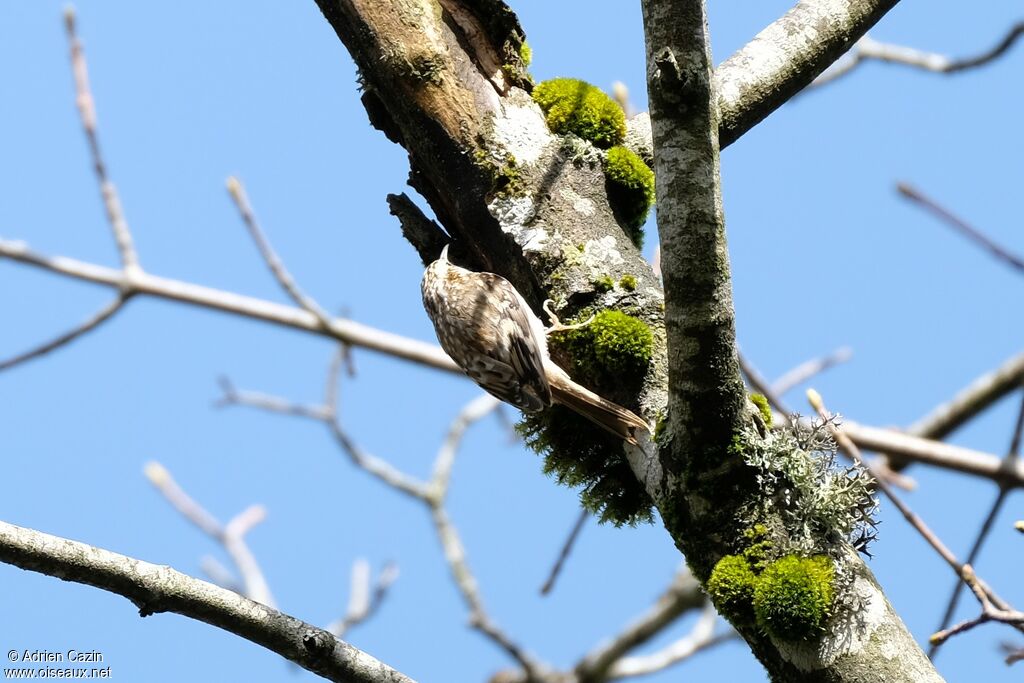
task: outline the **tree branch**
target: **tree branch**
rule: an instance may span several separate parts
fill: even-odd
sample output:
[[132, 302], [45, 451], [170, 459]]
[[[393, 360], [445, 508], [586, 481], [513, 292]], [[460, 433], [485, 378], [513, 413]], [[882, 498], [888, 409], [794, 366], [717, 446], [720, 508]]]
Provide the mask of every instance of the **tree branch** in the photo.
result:
[[689, 633], [656, 652], [646, 655], [639, 655], [624, 657], [614, 663], [608, 672], [609, 680], [613, 680], [628, 677], [648, 675], [667, 668], [685, 660], [697, 653], [738, 636], [731, 628], [717, 634], [715, 632], [718, 616], [710, 602]]
[[[708, 604], [699, 582], [684, 568], [677, 572], [671, 584], [647, 612], [608, 642], [601, 645], [582, 658], [574, 669], [578, 682], [603, 681], [611, 678], [638, 674], [623, 673], [612, 674], [613, 669], [618, 669], [627, 653], [650, 639], [687, 612]], [[712, 609], [712, 625], [716, 616]]]
[[130, 294], [126, 294], [122, 292], [117, 297], [80, 324], [62, 333], [56, 337], [33, 348], [6, 359], [0, 360], [0, 372], [47, 354], [69, 344], [84, 335], [97, 328], [121, 310], [130, 298]]
[[987, 251], [998, 260], [1012, 267], [1020, 274], [1024, 274], [1024, 258], [1011, 252], [966, 221], [958, 217], [935, 201], [906, 183], [897, 183], [897, 190], [903, 197], [917, 204], [938, 218]]
[[[685, 468], [695, 475], [706, 465], [705, 458], [716, 460], [743, 424], [745, 395], [737, 364], [730, 274], [719, 183], [718, 116], [711, 82], [711, 60], [703, 2], [696, 1], [645, 0], [642, 4], [647, 47], [647, 67], [657, 182], [657, 210], [664, 289], [669, 381], [668, 420], [673, 437], [670, 449], [662, 448], [662, 467], [669, 476], [678, 476]], [[682, 529], [669, 529], [678, 542]]]
[[166, 566], [160, 566], [67, 539], [0, 522], [0, 561], [28, 570], [103, 589], [126, 597], [139, 607], [141, 617], [163, 612], [172, 612], [201, 621], [235, 634], [262, 646], [329, 680], [347, 683], [413, 683], [411, 679], [325, 631], [225, 589], [178, 572]]
[[221, 545], [234, 563], [242, 579], [241, 592], [247, 598], [274, 608], [276, 604], [262, 570], [245, 540], [246, 533], [265, 519], [266, 511], [262, 505], [251, 506], [224, 525], [182, 489], [163, 465], [154, 461], [145, 465], [144, 472], [151, 483], [180, 514]]
[[101, 153], [98, 136], [95, 103], [89, 85], [87, 66], [82, 45], [76, 33], [76, 17], [74, 8], [69, 6], [65, 11], [65, 23], [76, 90], [76, 102], [92, 159], [95, 174], [100, 186], [101, 195], [125, 274], [131, 276], [141, 271], [138, 257], [127, 221], [124, 216], [120, 200], [115, 186], [108, 176], [106, 164]]
[[[966, 564], [973, 566], [977, 560], [983, 546], [1006, 500], [1010, 489], [1002, 484], [990, 508], [977, 533], [967, 556]], [[1024, 436], [1024, 392], [1022, 392], [1021, 401], [1004, 464], [1017, 460], [1020, 454], [1021, 441]], [[957, 581], [954, 586], [938, 628], [940, 632], [948, 627], [955, 613], [963, 587], [963, 582]], [[929, 657], [934, 659], [942, 643], [933, 642], [929, 652]]]
[[801, 0], [792, 9], [759, 33], [756, 37], [721, 64], [715, 71], [715, 83], [721, 115], [719, 136], [724, 149], [808, 85], [897, 4], [898, 0]]
[[791, 390], [804, 383], [821, 373], [837, 365], [847, 362], [852, 356], [852, 351], [849, 347], [843, 346], [827, 355], [811, 359], [791, 369], [778, 378], [771, 386], [772, 392], [779, 396], [783, 396]]
[[854, 70], [866, 61], [877, 61], [908, 66], [937, 73], [949, 74], [979, 67], [988, 64], [1007, 52], [1024, 32], [1024, 22], [1018, 22], [1012, 26], [993, 47], [975, 56], [956, 59], [941, 54], [919, 50], [905, 46], [877, 41], [866, 34], [859, 39], [847, 55], [817, 77], [810, 87], [817, 87], [832, 82]]
[[328, 337], [348, 344], [461, 375], [461, 371], [439, 347], [383, 331], [343, 318], [333, 318], [328, 329], [324, 329], [315, 315], [303, 309], [141, 272], [129, 278], [123, 271], [59, 256], [51, 257], [34, 252], [23, 242], [0, 239], [0, 258], [6, 258], [70, 278], [94, 283], [120, 290], [128, 289], [135, 293], [184, 303], [272, 323]]

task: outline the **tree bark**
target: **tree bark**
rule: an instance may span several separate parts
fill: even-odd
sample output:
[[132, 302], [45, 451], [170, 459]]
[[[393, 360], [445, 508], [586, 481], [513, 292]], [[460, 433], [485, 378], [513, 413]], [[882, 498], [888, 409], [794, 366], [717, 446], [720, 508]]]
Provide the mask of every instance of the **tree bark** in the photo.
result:
[[[514, 58], [524, 35], [510, 9], [498, 0], [316, 0], [324, 14], [357, 63], [365, 90], [363, 99], [372, 123], [409, 152], [412, 186], [422, 194], [453, 241], [451, 253], [455, 262], [506, 276], [539, 313], [541, 301], [551, 297], [562, 314], [597, 303], [602, 307], [629, 307], [654, 330], [655, 353], [639, 395], [610, 397], [638, 409], [650, 420], [668, 415], [664, 437], [627, 453], [632, 470], [658, 508], [667, 529], [702, 583], [735, 538], [737, 506], [758, 492], [754, 475], [739, 457], [728, 457], [732, 437], [754, 421], [736, 363], [731, 287], [718, 173], [720, 102], [713, 83], [703, 4], [697, 0], [646, 0], [644, 4], [660, 228], [667, 301], [654, 274], [613, 218], [600, 165], [581, 160], [548, 130]], [[821, 638], [796, 644], [778, 641], [752, 626], [741, 633], [776, 680], [940, 681], [860, 559], [848, 560], [856, 575], [848, 587], [864, 609], [835, 622]], [[891, 6], [891, 2], [848, 4], [850, 20], [839, 36], [824, 30], [822, 50], [795, 51], [791, 68], [781, 68], [778, 52], [754, 49], [719, 73], [732, 83], [746, 72], [783, 74], [769, 90], [729, 91], [730, 135], [738, 136], [810, 80]], [[444, 243], [430, 222], [405, 210], [406, 232], [425, 261]], [[638, 280], [634, 290], [599, 291], [594, 278], [608, 276], [615, 282], [628, 273]], [[794, 10], [783, 22], [796, 44], [808, 38], [789, 23], [804, 15]], [[805, 10], [839, 5], [838, 0], [798, 4]]]

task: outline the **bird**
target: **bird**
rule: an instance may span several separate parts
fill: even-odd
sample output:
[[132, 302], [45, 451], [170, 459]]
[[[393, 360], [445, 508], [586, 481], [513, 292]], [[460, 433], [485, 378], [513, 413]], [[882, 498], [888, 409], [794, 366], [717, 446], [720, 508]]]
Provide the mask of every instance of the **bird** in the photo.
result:
[[469, 377], [490, 394], [528, 413], [540, 412], [555, 403], [562, 404], [611, 433], [637, 446], [636, 430], [649, 433], [649, 425], [633, 412], [601, 397], [576, 382], [549, 357], [546, 336], [554, 331], [572, 329], [588, 324], [562, 325], [544, 302], [544, 310], [552, 317], [553, 327], [547, 328], [509, 281], [494, 273], [472, 271], [449, 262], [447, 244], [437, 259], [426, 267], [421, 283], [424, 307], [433, 324], [441, 347]]

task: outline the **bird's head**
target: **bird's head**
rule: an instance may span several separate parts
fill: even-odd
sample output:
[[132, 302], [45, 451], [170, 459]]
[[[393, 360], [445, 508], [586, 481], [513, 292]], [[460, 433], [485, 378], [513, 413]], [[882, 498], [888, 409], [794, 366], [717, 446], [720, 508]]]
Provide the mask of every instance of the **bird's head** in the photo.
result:
[[425, 293], [429, 289], [443, 287], [451, 274], [454, 267], [448, 260], [448, 251], [450, 245], [446, 244], [438, 258], [427, 266], [422, 279], [422, 287]]

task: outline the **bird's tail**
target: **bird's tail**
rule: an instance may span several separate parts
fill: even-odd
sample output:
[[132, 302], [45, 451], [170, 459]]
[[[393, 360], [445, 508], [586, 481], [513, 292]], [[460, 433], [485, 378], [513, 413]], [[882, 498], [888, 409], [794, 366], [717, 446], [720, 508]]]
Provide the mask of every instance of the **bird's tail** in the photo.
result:
[[603, 398], [572, 380], [565, 372], [553, 364], [547, 364], [547, 377], [551, 390], [553, 400], [566, 406], [609, 432], [634, 445], [638, 445], [633, 432], [639, 430], [649, 433], [648, 423], [631, 411]]

